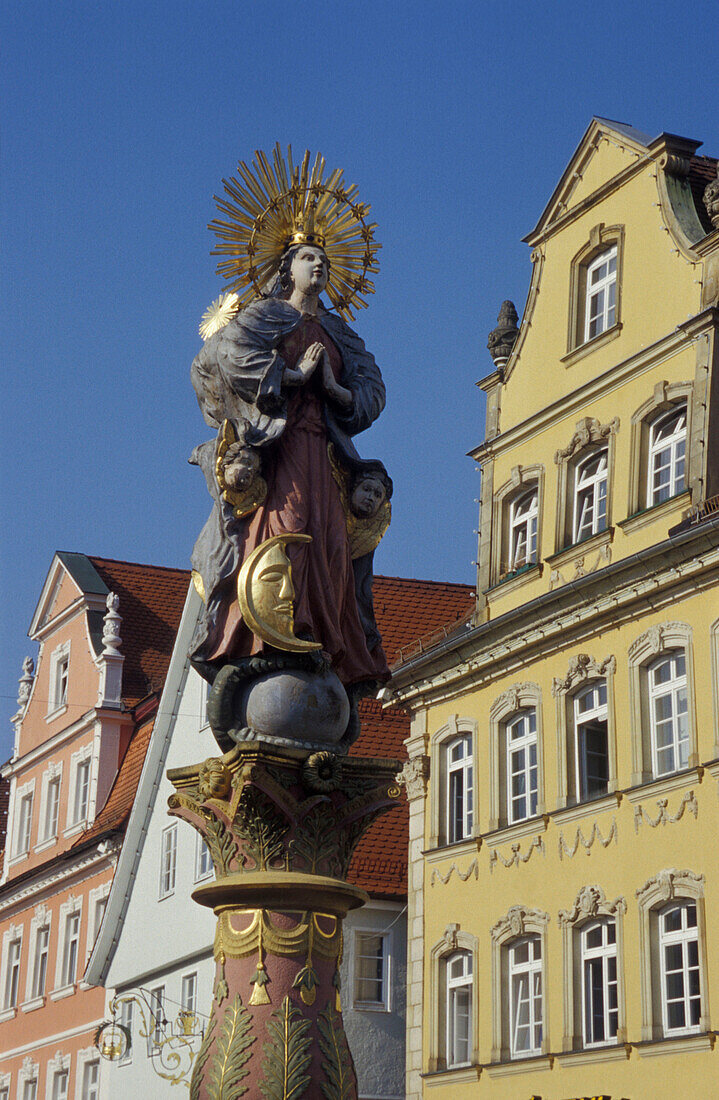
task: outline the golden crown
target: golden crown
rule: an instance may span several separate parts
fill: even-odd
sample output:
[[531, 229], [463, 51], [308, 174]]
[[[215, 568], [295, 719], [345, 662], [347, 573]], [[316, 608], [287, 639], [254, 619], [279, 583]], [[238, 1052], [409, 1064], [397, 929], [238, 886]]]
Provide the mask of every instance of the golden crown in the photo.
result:
[[[369, 205], [357, 202], [357, 185], [345, 186], [342, 169], [335, 169], [325, 180], [325, 160], [318, 152], [310, 169], [310, 151], [306, 149], [300, 165], [294, 166], [290, 145], [285, 160], [278, 143], [274, 149], [271, 164], [264, 152], [256, 151], [253, 164], [238, 162], [238, 176], [222, 181], [227, 198], [214, 196], [217, 207], [229, 220], [213, 220], [209, 226], [219, 240], [212, 254], [223, 258], [216, 271], [230, 282], [230, 292], [236, 295], [234, 313], [255, 298], [265, 296], [286, 249], [297, 244], [313, 244], [325, 250], [330, 266], [326, 292], [333, 306], [342, 316], [353, 319], [352, 309], [367, 306], [362, 294], [374, 293], [374, 284], [366, 275], [378, 272], [377, 252], [381, 246], [374, 239], [375, 223], [368, 223]], [[201, 330], [204, 336], [211, 321], [207, 310]], [[227, 310], [227, 297], [223, 298], [224, 314]]]

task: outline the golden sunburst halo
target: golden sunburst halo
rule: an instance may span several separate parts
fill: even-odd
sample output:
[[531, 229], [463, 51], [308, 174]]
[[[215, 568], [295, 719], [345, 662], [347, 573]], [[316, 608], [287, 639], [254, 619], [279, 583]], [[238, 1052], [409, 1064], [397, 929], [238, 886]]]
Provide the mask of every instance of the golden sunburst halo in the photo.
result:
[[223, 294], [216, 298], [204, 312], [199, 327], [199, 333], [205, 341], [227, 324], [238, 311], [238, 295], [232, 292]]
[[238, 177], [222, 180], [227, 198], [214, 197], [217, 207], [227, 220], [216, 219], [208, 225], [219, 241], [212, 254], [222, 257], [217, 272], [230, 282], [230, 289], [236, 296], [234, 312], [256, 298], [265, 296], [286, 248], [293, 243], [315, 243], [323, 247], [331, 264], [326, 292], [334, 308], [344, 317], [353, 319], [352, 309], [368, 306], [363, 295], [375, 292], [374, 284], [367, 276], [378, 271], [377, 253], [381, 245], [373, 239], [377, 223], [368, 222], [369, 205], [357, 201], [357, 185], [345, 186], [342, 169], [336, 169], [325, 178], [325, 161], [319, 152], [310, 168], [311, 153], [306, 149], [299, 166], [294, 164], [290, 145], [285, 160], [278, 143], [274, 149], [271, 164], [264, 152], [256, 151], [253, 164], [238, 162]]

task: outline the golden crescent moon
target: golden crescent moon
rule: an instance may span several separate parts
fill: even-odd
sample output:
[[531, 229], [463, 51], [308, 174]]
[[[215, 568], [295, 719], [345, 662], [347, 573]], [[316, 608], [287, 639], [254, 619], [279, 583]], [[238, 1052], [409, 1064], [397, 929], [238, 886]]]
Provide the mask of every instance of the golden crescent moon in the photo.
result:
[[[237, 583], [238, 601], [243, 618], [253, 634], [277, 649], [296, 653], [321, 650], [321, 643], [295, 638], [291, 599], [295, 596], [291, 578], [291, 567], [284, 548], [288, 543], [311, 542], [312, 536], [301, 533], [288, 533], [271, 537], [254, 549], [244, 562], [240, 570]], [[262, 577], [261, 573], [268, 557], [278, 557], [276, 550], [281, 551], [282, 559], [274, 563], [274, 585], [283, 574], [279, 595], [273, 593], [267, 579]], [[268, 611], [275, 620], [275, 625], [267, 621]]]

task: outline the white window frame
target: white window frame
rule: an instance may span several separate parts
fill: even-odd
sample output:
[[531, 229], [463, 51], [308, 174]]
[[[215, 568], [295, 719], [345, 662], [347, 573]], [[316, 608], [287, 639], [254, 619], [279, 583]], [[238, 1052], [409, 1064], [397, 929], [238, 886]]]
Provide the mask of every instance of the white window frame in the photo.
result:
[[129, 1040], [124, 1054], [119, 1058], [119, 1065], [126, 1065], [132, 1061], [132, 1052], [134, 1044], [134, 1001], [130, 994], [124, 999], [120, 999], [119, 1005], [120, 1009], [120, 1014], [119, 1023], [127, 1029], [129, 1033]]
[[[22, 959], [23, 935], [23, 927], [11, 924], [3, 933], [2, 954], [2, 960], [0, 970], [0, 976], [2, 995], [2, 1013], [0, 1018], [10, 1018], [14, 1016], [20, 1001], [20, 975]], [[16, 966], [14, 955], [10, 955], [15, 944], [19, 945], [17, 953]], [[15, 977], [15, 985], [14, 996], [10, 996], [12, 989], [12, 975], [14, 971]]]
[[[575, 796], [577, 803], [583, 802], [606, 795], [610, 789], [611, 772], [608, 694], [610, 689], [606, 679], [601, 677], [592, 680], [585, 686], [572, 695], [573, 726], [574, 730]], [[606, 751], [606, 768], [607, 776], [605, 789], [591, 794], [589, 790], [589, 777], [587, 764], [586, 729], [591, 723], [603, 723], [605, 727]], [[590, 695], [597, 695], [601, 698], [588, 709], [582, 711], [579, 704]], [[603, 693], [604, 701], [600, 701]]]
[[[684, 492], [687, 487], [687, 403], [678, 403], [655, 418], [649, 426], [649, 439], [647, 469], [647, 507], [652, 507]], [[659, 431], [672, 420], [676, 421], [675, 430], [665, 439], [657, 439]], [[655, 484], [656, 475], [662, 470], [668, 470], [668, 485]]]
[[[78, 968], [80, 961], [80, 951], [82, 916], [82, 898], [71, 896], [61, 905], [59, 911], [59, 939], [56, 963], [55, 990], [73, 990], [78, 980]], [[71, 966], [71, 945], [74, 940], [74, 967]], [[75, 929], [74, 935], [67, 939], [73, 928]]]
[[[81, 1063], [78, 1058], [76, 1092], [77, 1100], [99, 1100], [101, 1093], [101, 1064], [99, 1056], [95, 1050], [95, 1057], [85, 1057]], [[88, 1074], [96, 1068], [96, 1082], [87, 1082]]]
[[57, 717], [67, 708], [67, 702], [69, 679], [69, 666], [71, 646], [68, 640], [56, 648], [50, 656], [48, 711], [46, 715], [47, 720]]
[[40, 841], [36, 848], [40, 848], [50, 844], [57, 839], [59, 826], [59, 816], [62, 778], [62, 763], [50, 767], [43, 777], [39, 825]]
[[[584, 308], [584, 343], [588, 343], [613, 327], [617, 320], [618, 248], [616, 243], [595, 256], [586, 266], [586, 282]], [[602, 308], [592, 316], [593, 301], [602, 294]], [[608, 266], [606, 273], [593, 283], [592, 278], [593, 274], [604, 265]], [[594, 319], [599, 322], [595, 331], [591, 332]]]
[[[472, 747], [472, 772], [474, 777], [476, 773], [474, 757], [477, 744], [477, 723], [472, 719], [456, 715], [450, 715], [446, 724], [432, 734], [430, 744], [430, 759], [428, 793], [428, 801], [430, 820], [429, 846], [433, 848], [448, 844], [448, 801], [449, 785], [447, 771], [448, 758], [446, 749], [448, 744], [466, 734], [470, 735]], [[473, 836], [476, 817], [473, 813]]]
[[[453, 953], [446, 958], [446, 1029], [445, 1049], [447, 1070], [471, 1064], [473, 1028], [473, 959], [471, 951], [460, 950]], [[466, 1037], [461, 1039], [457, 1035], [460, 1013], [459, 999], [463, 994], [463, 990], [466, 996]], [[462, 960], [462, 970], [455, 978], [451, 974], [452, 963]], [[460, 1041], [467, 1044], [467, 1059], [458, 1056], [458, 1045]]]
[[160, 851], [159, 890], [158, 896], [159, 900], [172, 896], [175, 892], [177, 863], [177, 825], [173, 824], [163, 829], [161, 834]]
[[[513, 1059], [530, 1057], [541, 1053], [544, 1029], [543, 948], [541, 935], [535, 933], [512, 941], [507, 947], [508, 961], [508, 988], [510, 1007], [510, 1054]], [[527, 1011], [527, 1023], [521, 1026], [518, 1017], [518, 995], [523, 988]], [[520, 1026], [528, 1029], [530, 1040], [530, 1046], [519, 1048], [517, 1044], [517, 1033]], [[528, 962], [517, 962], [516, 953], [525, 946], [528, 950]], [[537, 1028], [539, 1029], [539, 1042], [535, 1041]]]
[[33, 1097], [37, 1099], [37, 1090], [39, 1074], [39, 1064], [34, 1062], [30, 1056], [26, 1056], [23, 1060], [22, 1066], [18, 1072], [18, 1090], [17, 1092], [18, 1100], [24, 1100], [27, 1085], [34, 1083], [34, 1090]]
[[[50, 942], [51, 924], [48, 914], [47, 919], [38, 924], [35, 928], [31, 943], [31, 950], [28, 962], [28, 982], [26, 1003], [31, 1003], [42, 1000], [47, 993], [48, 983], [49, 947]], [[42, 989], [39, 981], [40, 973], [42, 973]], [[44, 942], [44, 952], [39, 949]], [[44, 953], [44, 968], [41, 962]]]
[[0, 1100], [9, 1100], [12, 1081], [12, 1077], [11, 1073], [0, 1073]]
[[[46, 1081], [45, 1094], [46, 1100], [70, 1100], [70, 1094], [69, 1087], [71, 1064], [71, 1055], [63, 1055], [59, 1050], [55, 1056], [46, 1064]], [[65, 1090], [58, 1098], [55, 1087], [56, 1081], [64, 1073], [66, 1080]]]
[[[82, 830], [89, 823], [89, 818], [92, 789], [93, 742], [88, 743], [71, 755], [70, 778], [70, 786], [67, 806], [65, 835], [71, 835]], [[78, 803], [78, 782], [84, 773], [87, 768], [87, 796], [84, 809], [84, 816], [76, 816], [82, 807]]]
[[[572, 527], [573, 544], [577, 544], [607, 529], [609, 480], [609, 459], [608, 448], [600, 448], [585, 455], [575, 464], [573, 472]], [[598, 464], [596, 469], [588, 475], [585, 471], [594, 464]], [[585, 522], [588, 514], [590, 523]]]
[[90, 956], [100, 930], [102, 920], [106, 911], [111, 885], [110, 881], [90, 890], [88, 894], [88, 917], [86, 935], [86, 960]]
[[[687, 769], [691, 750], [691, 739], [689, 721], [689, 687], [687, 675], [687, 653], [682, 649], [677, 649], [663, 654], [647, 666], [650, 728], [653, 778], [659, 778]], [[669, 719], [657, 720], [657, 703], [662, 699], [670, 700], [671, 715]], [[658, 742], [659, 724], [663, 725], [670, 722], [671, 742], [661, 747]], [[670, 680], [659, 684], [654, 682], [654, 675], [659, 668], [668, 664], [671, 668]], [[674, 767], [660, 767], [660, 753], [669, 755], [669, 750]], [[683, 672], [677, 673], [676, 667], [680, 659], [684, 667]], [[684, 718], [684, 729], [682, 734], [681, 725]]]
[[[474, 816], [473, 749], [473, 738], [471, 733], [465, 732], [446, 742], [444, 746], [446, 773], [446, 838], [448, 844], [458, 843], [472, 836]], [[451, 757], [454, 750], [462, 747], [462, 755], [453, 761]], [[458, 805], [458, 813], [454, 805]]]
[[[202, 836], [198, 833], [195, 833], [195, 861], [194, 882], [202, 881], [212, 876], [214, 869], [212, 860], [209, 848]], [[203, 858], [206, 863], [205, 869], [202, 868]]]
[[196, 1014], [197, 1010], [198, 975], [196, 970], [182, 976], [181, 993], [181, 1004], [182, 1010], [189, 1013]]
[[[538, 814], [539, 794], [539, 761], [537, 712], [534, 707], [520, 709], [505, 722], [505, 761], [507, 823], [511, 825], [534, 817]], [[523, 776], [525, 792], [517, 796], [513, 795], [513, 780], [515, 776]], [[520, 797], [524, 798], [526, 813], [515, 813], [514, 802]], [[524, 756], [524, 764], [515, 769], [515, 760], [522, 752]], [[521, 729], [525, 731], [513, 738], [512, 729]], [[534, 763], [530, 760], [534, 749]]]
[[[582, 1027], [583, 1045], [587, 1049], [617, 1044], [620, 1019], [618, 957], [616, 920], [601, 918], [587, 923], [579, 931], [580, 943], [582, 1008]], [[590, 1014], [588, 974], [590, 968], [599, 963], [602, 1004], [602, 1026], [605, 1037], [598, 1039], [590, 1037]], [[601, 929], [601, 945], [589, 947], [586, 940], [589, 934]], [[610, 1007], [612, 987], [617, 1005]], [[614, 1033], [610, 1034], [612, 1023], [611, 1016], [614, 1016]], [[614, 978], [611, 977], [612, 962], [614, 967]]]
[[151, 1056], [163, 1038], [165, 1015], [165, 999], [166, 995], [164, 983], [150, 989], [148, 998], [151, 1014], [151, 1018], [148, 1037], [148, 1051]]
[[[353, 931], [352, 954], [352, 1007], [362, 1011], [390, 1012], [390, 969], [391, 963], [390, 934], [369, 928], [358, 928]], [[381, 995], [379, 999], [363, 999], [358, 994], [359, 984], [366, 976], [360, 974], [360, 963], [362, 959], [377, 959], [380, 963], [380, 977]], [[364, 938], [380, 939], [381, 955], [365, 954], [362, 949]], [[370, 981], [377, 981], [374, 977]]]
[[512, 499], [509, 508], [509, 555], [506, 569], [510, 573], [529, 565], [536, 564], [538, 547], [538, 508], [539, 488], [536, 483]]
[[[35, 787], [35, 778], [16, 788], [14, 799], [14, 814], [12, 856], [13, 861], [26, 858], [29, 854], [31, 845]], [[24, 807], [30, 807], [25, 814]]]
[[[666, 1037], [695, 1034], [701, 1031], [702, 1007], [702, 989], [699, 932], [699, 917], [696, 900], [678, 899], [662, 909], [657, 913], [658, 921], [659, 959], [662, 1017], [662, 1027]], [[683, 992], [682, 997], [672, 999], [683, 1001], [685, 1018], [690, 1018], [691, 1002], [696, 1000], [699, 1013], [697, 1023], [672, 1028], [669, 1023], [669, 1002], [667, 985], [666, 948], [679, 945], [681, 949], [682, 961], [681, 969]], [[677, 909], [681, 911], [681, 926], [678, 930], [666, 932], [664, 922], [668, 914]], [[695, 971], [699, 993], [692, 996], [689, 992], [689, 971]], [[688, 965], [688, 952], [690, 943], [696, 944], [697, 964]], [[694, 924], [689, 926], [688, 918], [689, 909], [693, 910]]]

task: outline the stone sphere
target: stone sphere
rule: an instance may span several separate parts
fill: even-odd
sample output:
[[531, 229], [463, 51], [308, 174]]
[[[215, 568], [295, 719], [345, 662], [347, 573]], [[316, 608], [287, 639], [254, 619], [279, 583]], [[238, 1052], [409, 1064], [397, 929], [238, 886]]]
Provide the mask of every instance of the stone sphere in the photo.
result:
[[270, 672], [253, 680], [241, 688], [239, 695], [239, 712], [240, 724], [251, 729], [258, 739], [277, 740], [318, 745], [333, 745], [341, 740], [347, 728], [350, 715], [350, 703], [342, 683], [332, 670], [317, 673], [294, 669]]

